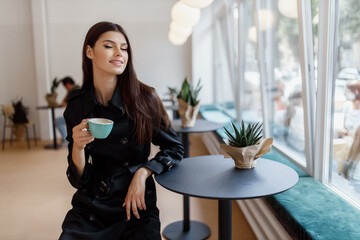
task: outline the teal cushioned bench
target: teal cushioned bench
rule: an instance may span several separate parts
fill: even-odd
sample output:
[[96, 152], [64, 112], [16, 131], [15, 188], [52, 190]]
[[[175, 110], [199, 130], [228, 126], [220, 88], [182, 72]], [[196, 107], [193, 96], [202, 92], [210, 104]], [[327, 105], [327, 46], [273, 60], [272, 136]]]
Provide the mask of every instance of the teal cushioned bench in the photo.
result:
[[335, 194], [325, 186], [311, 177], [301, 177], [296, 185], [292, 188], [285, 192], [266, 199], [270, 204], [281, 219], [290, 227], [292, 232], [300, 239], [316, 239], [320, 240], [335, 239], [342, 239], [347, 240], [354, 239], [360, 239], [360, 211], [354, 207], [340, 197]]
[[[272, 207], [283, 222], [296, 237], [300, 239], [360, 239], [360, 228], [358, 225], [360, 222], [360, 211], [333, 192], [323, 184], [313, 178], [275, 149], [273, 147], [270, 152], [261, 157], [280, 162], [287, 165], [295, 170], [299, 175], [299, 181], [294, 187], [287, 191], [271, 197], [267, 197], [266, 200]], [[208, 105], [200, 108], [200, 113], [203, 118], [207, 120], [223, 123], [226, 128], [230, 128], [230, 123], [233, 119], [228, 115], [219, 110], [213, 105]], [[220, 138], [227, 138], [222, 128], [216, 131]]]

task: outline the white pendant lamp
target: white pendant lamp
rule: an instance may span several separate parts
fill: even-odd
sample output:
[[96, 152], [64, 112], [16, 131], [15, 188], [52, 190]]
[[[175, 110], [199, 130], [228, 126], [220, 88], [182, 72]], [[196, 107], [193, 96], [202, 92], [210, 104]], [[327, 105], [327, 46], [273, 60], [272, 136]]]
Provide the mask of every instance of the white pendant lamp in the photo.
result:
[[276, 15], [275, 15], [274, 11], [266, 9], [260, 9], [259, 12], [259, 26], [261, 31], [263, 31], [271, 28], [275, 26], [276, 19]]
[[190, 27], [182, 26], [178, 24], [177, 23], [172, 21], [170, 24], [170, 31], [171, 31], [177, 35], [181, 36], [186, 37], [186, 38], [190, 36], [192, 32], [192, 28]]
[[278, 3], [278, 8], [280, 13], [286, 17], [294, 19], [298, 18], [297, 0], [279, 0]]
[[184, 44], [186, 42], [187, 38], [185, 37], [179, 36], [173, 32], [171, 31], [169, 31], [168, 36], [169, 41], [174, 45], [178, 46]]
[[251, 41], [255, 43], [257, 42], [257, 33], [256, 28], [255, 26], [251, 26], [248, 30], [248, 39]]
[[214, 0], [180, 0], [180, 1], [189, 6], [195, 8], [204, 8], [210, 5], [213, 1]]
[[182, 26], [192, 27], [199, 21], [200, 17], [201, 14], [199, 9], [190, 7], [182, 2], [178, 1], [174, 5], [171, 10], [171, 17], [173, 21]]

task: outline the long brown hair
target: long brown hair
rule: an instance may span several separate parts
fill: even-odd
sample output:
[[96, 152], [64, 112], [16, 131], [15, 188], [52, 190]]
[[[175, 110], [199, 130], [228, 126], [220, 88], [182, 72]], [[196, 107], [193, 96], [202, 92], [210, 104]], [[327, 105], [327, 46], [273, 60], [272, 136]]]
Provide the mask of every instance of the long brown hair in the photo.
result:
[[125, 109], [128, 115], [134, 121], [134, 129], [133, 133], [138, 144], [144, 144], [150, 142], [153, 136], [153, 128], [165, 130], [169, 127], [170, 121], [162, 103], [154, 89], [139, 81], [137, 77], [133, 64], [131, 44], [125, 31], [120, 25], [109, 22], [99, 22], [92, 26], [89, 30], [85, 38], [82, 54], [83, 83], [82, 88], [89, 89], [93, 82], [93, 75], [92, 60], [86, 56], [86, 49], [87, 45], [93, 48], [99, 37], [104, 33], [110, 31], [116, 31], [122, 33], [124, 36], [128, 45], [128, 60], [127, 65], [123, 73], [117, 76], [118, 80], [118, 85], [121, 94]]

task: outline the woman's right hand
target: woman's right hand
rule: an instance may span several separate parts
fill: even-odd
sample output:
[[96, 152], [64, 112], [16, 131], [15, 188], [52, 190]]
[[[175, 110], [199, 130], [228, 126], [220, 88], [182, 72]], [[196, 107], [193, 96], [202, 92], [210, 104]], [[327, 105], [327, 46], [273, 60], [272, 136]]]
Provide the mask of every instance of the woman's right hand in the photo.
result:
[[72, 128], [73, 147], [74, 149], [81, 150], [85, 148], [86, 144], [90, 143], [90, 142], [94, 141], [94, 138], [88, 130], [88, 122], [87, 124], [88, 119], [83, 119], [81, 123]]

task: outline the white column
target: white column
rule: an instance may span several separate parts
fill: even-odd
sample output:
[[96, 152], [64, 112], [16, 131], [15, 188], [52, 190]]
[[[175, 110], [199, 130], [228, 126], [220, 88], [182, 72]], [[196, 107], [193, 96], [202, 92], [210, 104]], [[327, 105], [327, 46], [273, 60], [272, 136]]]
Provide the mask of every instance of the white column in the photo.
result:
[[[33, 30], [34, 46], [34, 50], [36, 74], [37, 91], [38, 93], [37, 100], [38, 106], [43, 106], [47, 105], [45, 98], [45, 94], [47, 93], [50, 88], [50, 73], [49, 64], [48, 41], [47, 29], [46, 6], [46, 0], [31, 0], [32, 24]], [[46, 110], [38, 110], [40, 126], [38, 127], [40, 130], [40, 139], [47, 140], [52, 138], [52, 132], [50, 128], [50, 111]]]

